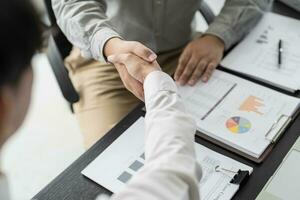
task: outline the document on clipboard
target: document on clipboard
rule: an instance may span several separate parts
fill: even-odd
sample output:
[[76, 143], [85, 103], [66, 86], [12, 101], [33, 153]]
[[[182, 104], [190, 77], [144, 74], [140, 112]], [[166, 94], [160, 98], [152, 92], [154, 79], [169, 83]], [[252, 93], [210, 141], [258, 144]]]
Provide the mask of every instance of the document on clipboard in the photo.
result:
[[300, 20], [295, 19], [270, 12], [271, 13], [266, 13], [262, 19], [252, 31], [221, 61], [221, 66], [233, 71], [237, 72], [269, 84], [281, 89], [294, 93], [300, 90], [300, 85]]
[[[145, 160], [144, 153], [144, 134], [145, 126], [143, 117], [141, 117], [119, 137], [103, 152], [80, 173], [114, 193], [120, 191], [132, 177], [136, 175], [140, 169], [144, 166]], [[202, 177], [199, 186], [200, 197], [204, 200], [230, 200], [238, 190], [241, 185], [243, 185], [254, 169], [244, 164], [222, 155], [207, 148], [199, 144], [195, 143], [195, 148], [197, 159], [202, 168]], [[130, 141], [130, 145], [128, 145], [128, 141]]]
[[197, 123], [198, 131], [198, 135], [228, 149], [256, 162], [262, 162], [269, 152], [276, 141], [284, 131], [298, 111], [300, 99], [286, 95], [222, 71], [216, 70], [210, 79], [207, 83], [199, 82], [194, 87], [186, 86], [179, 86], [179, 91], [187, 108], [194, 117]]

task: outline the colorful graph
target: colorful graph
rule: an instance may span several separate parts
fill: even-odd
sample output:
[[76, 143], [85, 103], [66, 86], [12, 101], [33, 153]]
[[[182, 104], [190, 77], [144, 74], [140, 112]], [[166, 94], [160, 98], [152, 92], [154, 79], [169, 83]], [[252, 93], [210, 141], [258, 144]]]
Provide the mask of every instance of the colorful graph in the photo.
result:
[[265, 114], [263, 113], [258, 109], [263, 106], [264, 106], [263, 101], [263, 100], [257, 97], [250, 95], [252, 96], [250, 96], [243, 102], [239, 108], [240, 111], [251, 112], [257, 113], [257, 114], [261, 115]]
[[226, 126], [230, 132], [235, 133], [233, 134], [238, 134], [247, 133], [251, 128], [251, 124], [249, 120], [245, 118], [237, 116], [231, 118], [226, 121]]

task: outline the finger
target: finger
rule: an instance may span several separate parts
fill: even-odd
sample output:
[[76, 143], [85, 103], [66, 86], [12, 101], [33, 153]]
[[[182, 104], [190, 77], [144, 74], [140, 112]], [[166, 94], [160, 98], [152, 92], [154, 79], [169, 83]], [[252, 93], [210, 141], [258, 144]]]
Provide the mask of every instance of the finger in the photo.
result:
[[191, 58], [188, 63], [185, 67], [184, 71], [180, 77], [179, 80], [179, 84], [181, 85], [185, 85], [189, 79], [197, 65], [197, 60], [193, 58]]
[[128, 75], [124, 81], [126, 82], [126, 85], [124, 84], [126, 88], [138, 98], [143, 101], [144, 101], [144, 94], [143, 85], [139, 81], [132, 77], [133, 76]]
[[108, 59], [116, 66], [118, 70], [119, 66], [117, 65], [121, 65], [125, 68], [126, 68], [127, 73], [140, 82], [143, 83], [144, 81], [145, 76], [153, 70], [154, 67], [156, 70], [160, 68], [156, 66], [157, 62], [147, 63], [149, 62], [145, 61], [141, 58], [135, 55], [130, 53], [131, 54], [120, 54], [112, 56], [111, 55]]
[[144, 101], [144, 93], [143, 86], [140, 82], [134, 81], [132, 84], [132, 89], [133, 87], [132, 92], [133, 94], [142, 101]]
[[125, 77], [127, 73], [127, 71], [124, 65], [119, 63], [115, 63], [114, 65], [117, 70], [119, 74], [121, 79], [123, 82], [124, 84], [124, 80], [123, 80]]
[[115, 66], [120, 75], [122, 81], [127, 90], [128, 90], [132, 93], [138, 98], [143, 101], [144, 101], [144, 94], [143, 85], [138, 81], [131, 76], [126, 69], [124, 65], [120, 64], [115, 64]]
[[175, 72], [174, 77], [175, 81], [178, 81], [180, 77], [184, 71], [185, 67], [187, 64], [189, 60], [190, 56], [190, 54], [186, 51], [184, 51], [181, 55], [179, 59], [178, 65]]
[[111, 55], [107, 57], [107, 61], [111, 63], [115, 63], [116, 61], [116, 55]]
[[211, 76], [213, 72], [217, 66], [217, 64], [215, 63], [210, 63], [206, 69], [204, 73], [201, 77], [201, 79], [203, 82], [207, 82]]
[[204, 72], [207, 65], [207, 61], [203, 60], [201, 60], [198, 64], [193, 73], [188, 83], [188, 84], [192, 86], [195, 85], [200, 78], [201, 76]]
[[124, 57], [124, 54], [113, 54], [115, 55], [111, 55], [107, 57], [107, 61], [113, 64], [118, 64], [116, 63], [120, 64], [121, 62], [121, 60], [125, 59], [121, 57]]
[[152, 62], [156, 60], [157, 56], [153, 51], [142, 44], [138, 42], [136, 42], [134, 48], [132, 49], [132, 53], [133, 53], [143, 59], [149, 62]]
[[142, 61], [145, 62], [140, 58], [139, 57], [132, 54], [119, 54], [117, 55], [112, 55], [107, 58], [109, 62], [110, 62], [114, 64], [120, 64], [125, 65], [126, 68], [130, 66], [132, 68], [137, 68], [140, 63], [141, 66]]
[[113, 54], [115, 55], [111, 55], [107, 57], [107, 60], [110, 62], [115, 64], [118, 63], [124, 64], [125, 61], [129, 59], [128, 58], [131, 56], [128, 54]]

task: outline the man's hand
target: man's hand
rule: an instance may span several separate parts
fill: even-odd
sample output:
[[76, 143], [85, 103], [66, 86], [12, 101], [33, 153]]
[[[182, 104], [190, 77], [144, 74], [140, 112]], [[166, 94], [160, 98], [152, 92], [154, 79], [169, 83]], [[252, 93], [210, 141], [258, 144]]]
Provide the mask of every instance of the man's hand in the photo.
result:
[[181, 85], [185, 85], [187, 83], [192, 86], [201, 78], [202, 82], [207, 82], [212, 74], [214, 70], [220, 62], [223, 56], [224, 50], [224, 45], [223, 41], [215, 36], [211, 35], [206, 35], [191, 42], [190, 42], [184, 50], [179, 59], [179, 63], [175, 72], [175, 76], [174, 77], [177, 82]]
[[145, 79], [147, 75], [154, 71], [161, 71], [161, 69], [157, 61], [150, 63], [144, 60], [133, 54], [119, 54], [117, 55], [113, 55], [108, 57], [109, 62], [113, 63], [116, 67], [121, 67], [125, 68], [130, 75], [135, 79], [141, 83], [143, 84]]
[[145, 61], [152, 62], [155, 60], [156, 60], [157, 56], [153, 51], [142, 44], [138, 42], [134, 41], [126, 41], [122, 40], [119, 38], [111, 38], [111, 39], [107, 41], [105, 46], [104, 49], [104, 55], [107, 57], [111, 55], [126, 54], [130, 54], [128, 53], [134, 54], [139, 57], [145, 60]]
[[[123, 65], [122, 62], [113, 62], [112, 58], [110, 62], [114, 63], [117, 70], [125, 87], [141, 100], [144, 100], [144, 96], [143, 87], [142, 83], [134, 78], [129, 74], [127, 69], [125, 68], [124, 63], [128, 67], [126, 64], [129, 64], [129, 60], [131, 65], [138, 66], [133, 62], [137, 61], [146, 63], [147, 62], [151, 63], [155, 61], [157, 57], [155, 53], [141, 43], [133, 41], [125, 41], [118, 38], [113, 38], [108, 40], [104, 48], [104, 53], [107, 58], [112, 55], [116, 57], [118, 61], [123, 61]], [[129, 54], [136, 55], [137, 59], [133, 59]], [[122, 55], [120, 54], [125, 54], [128, 56]], [[118, 57], [119, 54], [122, 57]], [[129, 59], [125, 59], [125, 57], [128, 58]]]
[[125, 74], [121, 78], [126, 88], [130, 91], [141, 100], [144, 100], [143, 90], [143, 86], [142, 85], [147, 75], [154, 71], [161, 71], [161, 69], [157, 61], [150, 63], [133, 54], [120, 54], [116, 55], [112, 55], [108, 57], [108, 61], [114, 64], [120, 74]]

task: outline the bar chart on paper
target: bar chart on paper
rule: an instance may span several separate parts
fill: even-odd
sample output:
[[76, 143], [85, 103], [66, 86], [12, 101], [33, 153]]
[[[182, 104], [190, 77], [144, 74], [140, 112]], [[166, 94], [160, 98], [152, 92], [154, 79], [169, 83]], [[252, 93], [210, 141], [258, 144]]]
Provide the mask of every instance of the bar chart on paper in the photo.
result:
[[250, 95], [241, 105], [239, 108], [240, 111], [251, 112], [258, 113], [256, 114], [262, 115], [265, 113], [262, 113], [259, 109], [264, 106], [263, 101], [263, 99], [256, 97], [252, 95]]
[[145, 156], [143, 152], [135, 161], [133, 161], [131, 165], [127, 168], [118, 176], [117, 180], [125, 184], [132, 178], [132, 176], [136, 174], [136, 172], [144, 166]]

